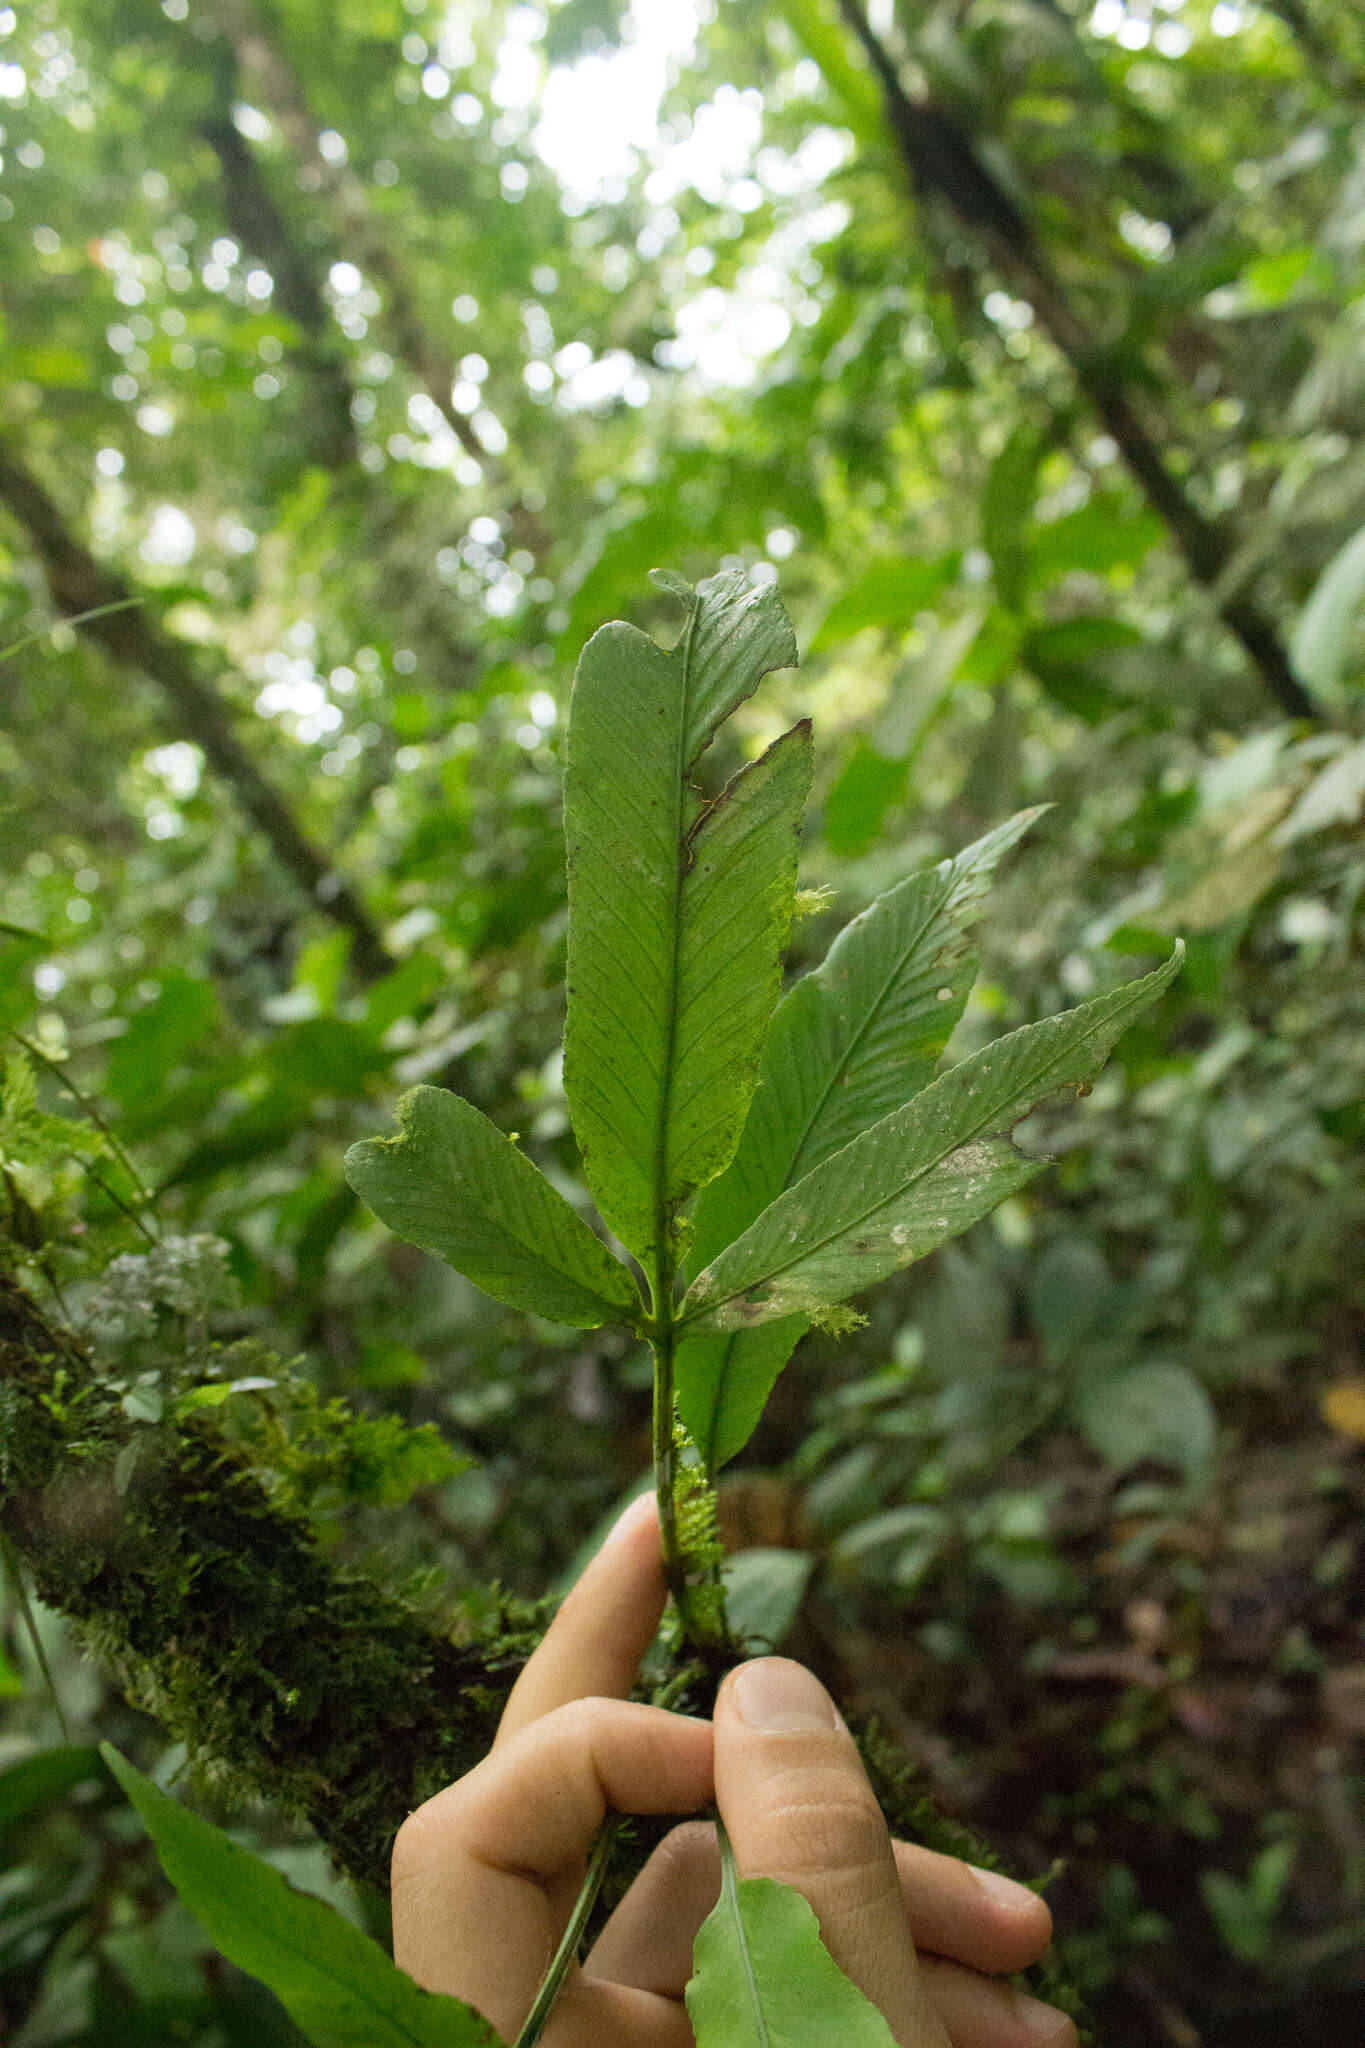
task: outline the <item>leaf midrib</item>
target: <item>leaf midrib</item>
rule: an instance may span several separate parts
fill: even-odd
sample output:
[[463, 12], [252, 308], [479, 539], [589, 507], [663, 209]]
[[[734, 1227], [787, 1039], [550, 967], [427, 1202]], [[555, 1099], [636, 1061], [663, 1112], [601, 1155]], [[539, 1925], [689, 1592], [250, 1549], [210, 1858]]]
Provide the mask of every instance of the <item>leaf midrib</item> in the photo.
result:
[[817, 1124], [833, 1092], [837, 1080], [847, 1072], [859, 1047], [884, 1008], [904, 962], [923, 937], [932, 919], [933, 911], [927, 909], [913, 940], [902, 950], [863, 1020], [851, 1039], [840, 1061], [832, 1070], [824, 1088], [805, 1125], [780, 1192], [784, 1192], [801, 1177], [797, 1170]]
[[[667, 1260], [669, 1160], [668, 1141], [678, 1030], [678, 994], [680, 974], [683, 899], [687, 866], [687, 850], [682, 829], [686, 763], [684, 759], [688, 726], [693, 636], [701, 601], [694, 598], [680, 642], [682, 672], [675, 740], [673, 807], [674, 878], [671, 911], [662, 1069], [653, 1153], [653, 1199], [655, 1294], [663, 1293]], [[653, 1303], [654, 1314], [663, 1315], [670, 1304], [658, 1298]]]
[[[682, 1318], [678, 1328], [684, 1328], [699, 1317], [712, 1315], [742, 1294], [750, 1292], [757, 1287], [768, 1286], [793, 1267], [804, 1263], [815, 1257], [828, 1246], [856, 1229], [923, 1179], [949, 1156], [987, 1132], [994, 1118], [1009, 1112], [999, 1111], [986, 1114], [973, 1126], [947, 1144], [907, 1180], [854, 1217], [845, 1221], [823, 1238], [818, 1240], [759, 1277], [733, 1289], [722, 1297], [706, 1300], [688, 1315]], [[1059, 1052], [1038, 1077], [1037, 1084], [1043, 1093], [1048, 1092], [1045, 1085], [1049, 1074], [1058, 1066], [1064, 1064], [1070, 1052], [1077, 1050], [1109, 1019], [1099, 1020], [1072, 1045]], [[868, 1133], [863, 1133], [848, 1142], [855, 1145]], [[926, 1090], [912, 1100], [921, 1101], [930, 1090]], [[1029, 1112], [1020, 1110], [1019, 1121]], [[949, 1070], [950, 1075], [957, 1072], [957, 1067]], [[1041, 1099], [1041, 1092], [1034, 1101]], [[949, 1075], [940, 1078], [947, 1081]], [[844, 1146], [841, 1152], [850, 1148]], [[841, 1156], [837, 1153], [831, 1159]]]
[[724, 1881], [727, 1903], [734, 1927], [736, 1943], [744, 1973], [745, 1982], [760, 2048], [772, 2048], [771, 2037], [767, 2028], [738, 1893], [736, 1867], [733, 1853], [727, 1839], [723, 1844]]

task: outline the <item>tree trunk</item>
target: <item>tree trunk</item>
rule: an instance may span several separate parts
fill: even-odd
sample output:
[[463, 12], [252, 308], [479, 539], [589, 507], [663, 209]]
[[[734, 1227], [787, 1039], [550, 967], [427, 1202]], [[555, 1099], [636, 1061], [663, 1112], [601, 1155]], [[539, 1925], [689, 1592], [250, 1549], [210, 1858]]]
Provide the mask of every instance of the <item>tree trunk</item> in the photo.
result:
[[[1248, 594], [1225, 594], [1219, 583], [1234, 557], [1236, 541], [1225, 525], [1202, 513], [1178, 478], [1117, 367], [1101, 347], [1052, 268], [1027, 218], [997, 179], [957, 116], [941, 107], [911, 100], [891, 57], [870, 26], [859, 0], [838, 0], [841, 12], [864, 50], [879, 83], [891, 135], [916, 192], [944, 200], [964, 227], [979, 237], [993, 266], [1034, 309], [1153, 509], [1162, 517], [1194, 580], [1211, 593], [1213, 604], [1285, 716], [1321, 720], [1321, 711], [1295, 674], [1275, 623]], [[1167, 451], [1175, 444], [1172, 433], [1162, 436]]]
[[[375, 980], [396, 965], [357, 894], [303, 830], [283, 795], [261, 770], [234, 729], [231, 714], [214, 688], [201, 677], [184, 645], [153, 623], [142, 604], [85, 621], [79, 629], [120, 665], [138, 670], [160, 689], [172, 717], [174, 735], [196, 743], [313, 906], [353, 936], [352, 963], [362, 979]], [[42, 567], [54, 605], [68, 617], [127, 602], [138, 595], [125, 579], [101, 565], [69, 528], [55, 502], [7, 442], [0, 440], [0, 498], [23, 528]]]

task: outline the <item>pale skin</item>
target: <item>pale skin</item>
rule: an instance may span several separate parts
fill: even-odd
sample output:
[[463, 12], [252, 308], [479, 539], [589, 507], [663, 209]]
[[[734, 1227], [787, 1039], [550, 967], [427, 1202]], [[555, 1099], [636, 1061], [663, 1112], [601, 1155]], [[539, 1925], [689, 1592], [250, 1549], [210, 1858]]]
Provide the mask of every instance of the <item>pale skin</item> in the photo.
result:
[[[653, 1500], [630, 1507], [571, 1593], [511, 1693], [490, 1756], [409, 1816], [396, 1839], [391, 1876], [395, 1959], [420, 1985], [467, 1999], [513, 2042], [567, 1923], [592, 1841], [607, 1812], [688, 1814], [715, 1804], [726, 1823], [741, 1875], [773, 1877], [796, 1887], [811, 1901], [834, 1959], [886, 2017], [899, 2048], [1076, 2048], [1072, 2021], [1000, 1980], [1035, 1960], [1050, 1939], [1050, 1912], [1032, 1892], [889, 1836], [852, 1740], [823, 1687], [804, 1667], [782, 1658], [758, 1659], [726, 1677], [709, 1723], [627, 1699], [663, 1611], [665, 1592]], [[683, 1998], [695, 1934], [719, 1895], [719, 1855], [713, 1826], [701, 1821], [678, 1825], [650, 1858], [585, 1959], [569, 1976], [542, 2039], [545, 2048], [694, 2048]]]

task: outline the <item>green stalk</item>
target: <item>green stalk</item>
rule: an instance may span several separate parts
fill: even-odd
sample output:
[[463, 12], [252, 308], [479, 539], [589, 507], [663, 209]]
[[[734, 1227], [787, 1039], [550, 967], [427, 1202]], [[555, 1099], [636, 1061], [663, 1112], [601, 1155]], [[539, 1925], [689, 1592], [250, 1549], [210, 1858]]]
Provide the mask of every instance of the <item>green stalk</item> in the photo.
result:
[[607, 1817], [595, 1841], [585, 1876], [562, 1939], [537, 1993], [528, 2017], [516, 2039], [515, 2048], [536, 2048], [569, 1969], [576, 1960], [579, 1946], [605, 1876], [622, 1824], [620, 1815], [611, 1814]]
[[649, 1333], [655, 1363], [652, 1424], [652, 1449], [662, 1548], [667, 1585], [685, 1623], [689, 1605], [686, 1565], [680, 1549], [676, 1511], [676, 1454], [674, 1404], [674, 1355], [676, 1339], [672, 1308], [672, 1277], [661, 1252], [654, 1280], [655, 1318]]
[[719, 1588], [718, 1566], [710, 1553], [689, 1553], [687, 1531], [679, 1526], [678, 1503], [680, 1477], [686, 1486], [691, 1475], [680, 1474], [676, 1430], [674, 1390], [674, 1361], [678, 1330], [673, 1311], [673, 1277], [664, 1254], [659, 1255], [654, 1276], [655, 1316], [647, 1328], [655, 1363], [653, 1410], [653, 1458], [665, 1578], [681, 1624], [682, 1648], [706, 1656], [729, 1646], [722, 1608], [716, 1613], [714, 1596]]
[[0, 1563], [4, 1567], [3, 1575], [23, 1622], [43, 1679], [46, 1685], [64, 1741], [69, 1747], [74, 1739], [41, 1637], [23, 1579], [22, 1568], [7, 1538], [0, 1533]]

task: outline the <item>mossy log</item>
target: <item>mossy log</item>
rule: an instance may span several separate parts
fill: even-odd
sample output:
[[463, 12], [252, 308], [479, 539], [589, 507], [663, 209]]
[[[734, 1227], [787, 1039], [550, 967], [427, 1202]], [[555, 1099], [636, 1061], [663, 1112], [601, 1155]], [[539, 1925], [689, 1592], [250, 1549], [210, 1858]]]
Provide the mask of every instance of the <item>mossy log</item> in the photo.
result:
[[[244, 1457], [203, 1414], [152, 1429], [129, 1422], [117, 1391], [103, 1386], [80, 1342], [48, 1321], [16, 1285], [0, 1278], [0, 1529], [31, 1574], [42, 1600], [71, 1620], [86, 1648], [111, 1667], [129, 1697], [187, 1745], [194, 1763], [231, 1793], [260, 1797], [313, 1827], [346, 1873], [386, 1888], [391, 1839], [408, 1811], [485, 1754], [507, 1693], [537, 1637], [534, 1609], [506, 1601], [462, 1640], [369, 1577], [327, 1559], [304, 1518], [282, 1511]], [[143, 1446], [123, 1491], [116, 1482], [116, 1462], [135, 1434]]]

